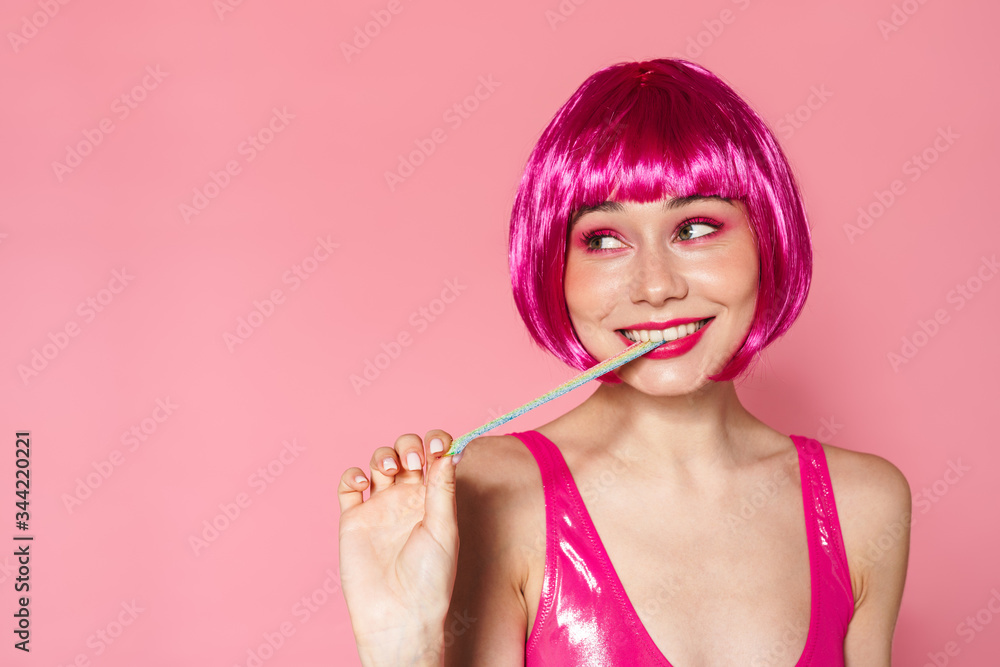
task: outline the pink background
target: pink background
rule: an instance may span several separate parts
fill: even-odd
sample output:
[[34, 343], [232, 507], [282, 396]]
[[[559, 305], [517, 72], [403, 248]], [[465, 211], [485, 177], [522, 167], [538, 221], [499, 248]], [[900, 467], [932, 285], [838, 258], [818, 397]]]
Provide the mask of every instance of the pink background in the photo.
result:
[[[680, 55], [699, 61], [733, 84], [775, 128], [800, 178], [814, 230], [815, 285], [804, 313], [740, 393], [752, 411], [780, 430], [887, 457], [903, 470], [913, 487], [915, 520], [909, 574], [896, 634], [895, 665], [993, 665], [1000, 650], [998, 571], [996, 388], [999, 278], [991, 261], [1000, 249], [995, 207], [998, 141], [995, 82], [997, 5], [985, 2], [601, 2], [278, 2], [209, 0], [160, 3], [13, 0], [4, 3], [0, 276], [4, 328], [0, 367], [0, 470], [0, 599], [3, 664], [232, 665], [302, 666], [358, 663], [345, 606], [338, 589], [336, 480], [348, 465], [366, 465], [374, 446], [438, 426], [461, 434], [566, 380], [572, 371], [532, 346], [510, 298], [505, 252], [507, 218], [523, 163], [547, 120], [589, 73], [620, 60]], [[31, 430], [31, 654], [13, 650], [14, 432]], [[512, 423], [501, 432], [530, 429], [583, 400], [587, 387]], [[390, 189], [384, 176], [421, 145], [413, 173]], [[386, 23], [354, 53], [341, 50], [374, 16]], [[226, 341], [249, 316], [249, 338]], [[364, 387], [350, 381], [378, 361]], [[874, 216], [857, 230], [860, 207]]]

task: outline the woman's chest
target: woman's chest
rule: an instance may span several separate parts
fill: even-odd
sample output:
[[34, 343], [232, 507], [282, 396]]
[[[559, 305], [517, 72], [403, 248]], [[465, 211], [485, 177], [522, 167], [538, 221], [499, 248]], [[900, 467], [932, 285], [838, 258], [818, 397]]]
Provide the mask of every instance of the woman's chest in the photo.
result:
[[[579, 627], [566, 629], [571, 633], [604, 632], [632, 637], [630, 641], [649, 642], [676, 667], [724, 664], [795, 665], [804, 648], [810, 627], [812, 590], [809, 551], [799, 487], [795, 483], [747, 512], [737, 501], [730, 509], [668, 501], [642, 513], [624, 498], [607, 497], [591, 503], [586, 517], [554, 517], [555, 529], [547, 533], [544, 515], [527, 522], [532, 532], [524, 536], [526, 572], [522, 591], [527, 609], [528, 641], [536, 624], [578, 623]], [[643, 632], [628, 632], [632, 618]], [[540, 609], [549, 611], [536, 621]]]

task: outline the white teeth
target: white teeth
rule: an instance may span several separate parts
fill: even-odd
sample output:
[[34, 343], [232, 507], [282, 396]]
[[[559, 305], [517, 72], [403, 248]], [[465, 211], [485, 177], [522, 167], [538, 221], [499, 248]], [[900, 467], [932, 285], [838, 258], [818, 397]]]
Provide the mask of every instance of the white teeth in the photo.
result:
[[670, 342], [691, 335], [704, 326], [708, 321], [708, 319], [697, 322], [694, 322], [669, 328], [665, 330], [620, 330], [628, 339], [634, 342], [661, 341], [665, 341]]

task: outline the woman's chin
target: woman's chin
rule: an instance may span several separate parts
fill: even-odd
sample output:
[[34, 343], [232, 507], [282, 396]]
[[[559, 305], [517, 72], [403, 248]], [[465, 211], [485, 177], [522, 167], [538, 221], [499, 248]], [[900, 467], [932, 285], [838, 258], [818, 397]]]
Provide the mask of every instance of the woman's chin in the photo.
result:
[[656, 371], [647, 367], [641, 370], [631, 369], [617, 375], [624, 384], [646, 395], [656, 397], [674, 397], [690, 395], [702, 392], [715, 382], [710, 379], [708, 374], [693, 368], [683, 370], [679, 368]]

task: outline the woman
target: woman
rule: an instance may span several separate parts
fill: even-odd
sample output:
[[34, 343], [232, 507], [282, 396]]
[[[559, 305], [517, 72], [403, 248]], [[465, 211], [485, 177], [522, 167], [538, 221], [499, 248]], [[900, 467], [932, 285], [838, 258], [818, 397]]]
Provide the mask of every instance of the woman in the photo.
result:
[[908, 556], [909, 486], [899, 470], [883, 459], [780, 433], [751, 415], [740, 403], [733, 382], [799, 315], [812, 274], [809, 230], [792, 171], [769, 129], [731, 88], [700, 66], [679, 59], [610, 66], [589, 78], [552, 119], [529, 159], [512, 214], [510, 258], [515, 301], [535, 341], [579, 370], [617, 354], [633, 341], [660, 337], [669, 342], [601, 379], [597, 390], [577, 408], [534, 431], [476, 439], [460, 457], [442, 457], [452, 438], [442, 430], [404, 436], [371, 456], [371, 498], [362, 500], [369, 481], [360, 468], [349, 468], [340, 481], [342, 583], [364, 665], [825, 665], [888, 666]]

